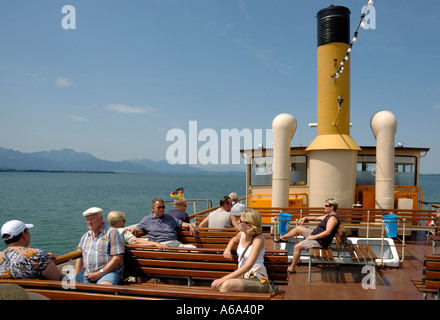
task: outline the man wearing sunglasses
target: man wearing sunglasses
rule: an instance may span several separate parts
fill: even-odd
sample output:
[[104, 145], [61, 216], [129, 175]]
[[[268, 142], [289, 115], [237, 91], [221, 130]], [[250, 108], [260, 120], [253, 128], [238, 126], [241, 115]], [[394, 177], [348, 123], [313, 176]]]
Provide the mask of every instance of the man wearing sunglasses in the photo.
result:
[[191, 223], [187, 223], [163, 212], [165, 212], [165, 206], [162, 198], [155, 198], [152, 202], [152, 213], [143, 218], [137, 226], [133, 233], [137, 238], [147, 233], [150, 241], [158, 242], [170, 247], [195, 247], [191, 245], [182, 244], [178, 239], [177, 229], [189, 229], [192, 235], [198, 235], [198, 230]]

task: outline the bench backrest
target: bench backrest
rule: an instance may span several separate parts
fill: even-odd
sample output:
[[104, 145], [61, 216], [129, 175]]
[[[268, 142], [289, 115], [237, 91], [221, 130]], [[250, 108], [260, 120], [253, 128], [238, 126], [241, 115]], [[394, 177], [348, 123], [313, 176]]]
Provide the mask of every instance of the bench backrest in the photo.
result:
[[179, 241], [186, 244], [191, 244], [199, 248], [226, 248], [227, 245], [232, 238], [237, 235], [237, 231], [233, 228], [227, 229], [207, 229], [199, 229], [199, 234], [196, 236], [192, 236], [189, 231], [185, 230], [179, 230], [178, 233]]
[[427, 288], [432, 289], [440, 289], [440, 255], [427, 255], [426, 254], [424, 263], [425, 267], [424, 271], [424, 281]]
[[[234, 251], [232, 260], [226, 259], [223, 255], [223, 248], [169, 248], [164, 251], [153, 249], [138, 248], [131, 246], [127, 246], [124, 257], [125, 267], [125, 276], [161, 278], [171, 278], [173, 277], [199, 279], [207, 279], [211, 280], [222, 277], [237, 269], [237, 263], [238, 257]], [[274, 250], [265, 252], [265, 264], [270, 280], [276, 283], [287, 284], [287, 250]]]

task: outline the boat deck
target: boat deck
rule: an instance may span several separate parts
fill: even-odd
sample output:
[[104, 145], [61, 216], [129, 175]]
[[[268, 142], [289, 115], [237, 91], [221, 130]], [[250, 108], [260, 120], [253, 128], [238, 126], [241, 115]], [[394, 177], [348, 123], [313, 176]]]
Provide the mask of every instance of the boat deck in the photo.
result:
[[[404, 262], [400, 262], [400, 267], [386, 267], [382, 268], [376, 267], [376, 289], [363, 289], [362, 282], [367, 273], [362, 273], [362, 266], [358, 265], [342, 265], [338, 266], [329, 264], [317, 265], [312, 265], [311, 282], [308, 282], [308, 264], [299, 264], [297, 267], [297, 273], [290, 275], [288, 286], [280, 286], [279, 290], [285, 290], [284, 300], [423, 300], [423, 294], [418, 291], [411, 281], [411, 278], [423, 278], [423, 273], [425, 254], [433, 254], [432, 242], [427, 242], [425, 232], [419, 231], [410, 240], [408, 236], [406, 242]], [[401, 260], [401, 248], [397, 249]], [[401, 242], [397, 240], [396, 245], [401, 247]], [[363, 283], [367, 283], [365, 279]]]

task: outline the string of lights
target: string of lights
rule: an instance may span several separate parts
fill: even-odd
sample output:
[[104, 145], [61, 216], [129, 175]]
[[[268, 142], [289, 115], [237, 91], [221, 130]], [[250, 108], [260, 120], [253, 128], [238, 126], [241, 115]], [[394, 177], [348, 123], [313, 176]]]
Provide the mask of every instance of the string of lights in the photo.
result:
[[361, 18], [359, 22], [351, 42], [344, 57], [340, 63], [340, 64], [337, 70], [333, 76], [332, 74], [333, 82], [340, 76], [340, 75], [344, 70], [344, 66], [345, 62], [349, 59], [349, 56], [352, 50], [353, 44], [358, 41], [357, 40], [359, 29], [362, 25], [363, 28], [365, 25], [365, 20], [364, 22], [365, 15], [366, 9], [367, 11], [368, 6], [373, 6], [374, 4], [373, 0], [368, 0], [367, 4], [366, 4], [362, 13]]

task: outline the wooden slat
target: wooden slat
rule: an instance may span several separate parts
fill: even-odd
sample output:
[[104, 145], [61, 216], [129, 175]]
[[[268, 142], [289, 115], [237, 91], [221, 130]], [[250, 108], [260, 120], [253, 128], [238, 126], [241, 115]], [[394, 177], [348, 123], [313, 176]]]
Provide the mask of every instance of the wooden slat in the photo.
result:
[[431, 289], [440, 289], [440, 281], [430, 280], [426, 279], [425, 282], [426, 288]]
[[365, 247], [365, 244], [358, 244], [358, 246], [361, 252], [363, 257], [365, 260], [369, 260], [369, 255]]
[[137, 258], [165, 258], [172, 260], [180, 260], [184, 259], [191, 260], [195, 260], [197, 257], [197, 260], [224, 261], [231, 261], [222, 256], [222, 254], [204, 253], [179, 252], [164, 251], [154, 250], [126, 250], [126, 256], [130, 258], [133, 256]]
[[[26, 289], [26, 291], [36, 293], [43, 295], [47, 297], [51, 300], [158, 300], [159, 298], [150, 297], [120, 295], [116, 295], [111, 293], [106, 294], [102, 293], [98, 293], [78, 292], [70, 290], [65, 290], [43, 289]], [[160, 298], [162, 300], [164, 298]]]
[[317, 257], [318, 259], [318, 252], [317, 248], [312, 248], [310, 249], [309, 250], [309, 254], [310, 258], [316, 259]]
[[141, 276], [144, 275], [144, 276], [148, 275], [154, 278], [154, 277], [163, 276], [168, 278], [172, 278], [177, 276], [180, 277], [194, 277], [211, 279], [220, 278], [230, 273], [230, 272], [215, 271], [203, 270], [189, 270], [169, 268], [140, 267], [130, 268], [130, 274]]
[[64, 255], [60, 256], [53, 260], [56, 266], [57, 265], [66, 262], [73, 259], [76, 259], [82, 256], [82, 250], [78, 250], [71, 252]]
[[[138, 285], [101, 285], [86, 283], [76, 283], [76, 289], [63, 290], [61, 281], [20, 279], [8, 280], [0, 280], [0, 283], [14, 283], [23, 287], [29, 291], [41, 293], [52, 299], [74, 300], [78, 299], [83, 300], [93, 300], [97, 299], [102, 300], [119, 300], [128, 299], [132, 300], [141, 299], [151, 299], [158, 298], [162, 299], [179, 298], [177, 299], [188, 298], [221, 299], [246, 300], [268, 300], [272, 298], [271, 294], [267, 293], [248, 293], [236, 292], [222, 293], [215, 290], [207, 290], [204, 288], [196, 287], [160, 285], [147, 283], [143, 283], [142, 286]], [[278, 298], [283, 296], [283, 292], [278, 292]], [[42, 290], [53, 291], [53, 293], [47, 292]]]
[[435, 270], [440, 270], [440, 261], [437, 261], [425, 260], [425, 265], [426, 269]]
[[425, 259], [428, 260], [440, 260], [440, 255], [436, 255], [432, 254], [434, 255], [425, 255]]
[[352, 260], [355, 260], [353, 261], [357, 260], [357, 258], [352, 245], [348, 245], [347, 248], [350, 254]]
[[203, 262], [197, 261], [194, 262], [190, 261], [163, 260], [149, 259], [139, 259], [135, 260], [127, 261], [129, 265], [138, 266], [161, 267], [165, 267], [181, 269], [197, 269], [202, 268], [205, 270], [223, 270], [232, 271], [237, 268], [237, 264], [232, 262], [228, 263]]
[[377, 258], [376, 254], [374, 252], [370, 246], [371, 245], [366, 244], [365, 247], [367, 250], [371, 258], [371, 259], [376, 260]]
[[425, 270], [424, 274], [426, 279], [435, 280], [440, 280], [440, 271]]
[[352, 246], [357, 256], [358, 261], [359, 260], [362, 260], [363, 258], [362, 252], [360, 250], [358, 246], [359, 245], [353, 244], [352, 245]]
[[327, 253], [328, 259], [333, 259], [333, 257], [334, 259], [333, 254], [331, 249], [327, 249], [326, 251]]

